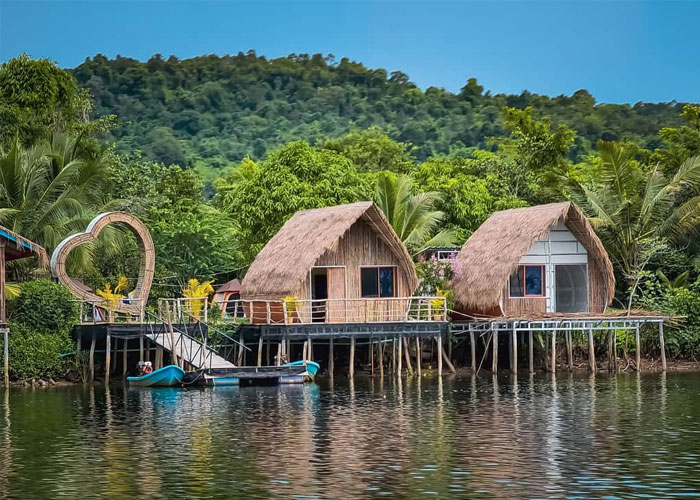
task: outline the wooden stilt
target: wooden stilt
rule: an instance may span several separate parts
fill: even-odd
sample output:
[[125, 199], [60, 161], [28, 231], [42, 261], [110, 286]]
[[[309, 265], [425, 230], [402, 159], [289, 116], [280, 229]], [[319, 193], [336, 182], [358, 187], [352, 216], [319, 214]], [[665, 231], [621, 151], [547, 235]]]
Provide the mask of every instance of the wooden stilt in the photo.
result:
[[471, 361], [471, 369], [473, 373], [475, 373], [477, 369], [476, 362], [476, 336], [474, 331], [470, 331], [470, 339]]
[[126, 378], [128, 370], [128, 339], [123, 339], [122, 345], [123, 343], [122, 364], [122, 378]]
[[551, 370], [553, 374], [556, 373], [556, 331], [553, 330], [551, 336]]
[[613, 370], [616, 374], [618, 371], [617, 348], [617, 330], [613, 330], [612, 335], [612, 351], [613, 357], [612, 355], [613, 365]]
[[498, 348], [499, 338], [498, 340], [499, 333], [497, 329], [493, 329], [492, 336], [492, 373], [496, 374], [498, 369]]
[[513, 361], [511, 367], [512, 372], [517, 372], [518, 351], [517, 340], [517, 331], [514, 325], [513, 327], [512, 332], [511, 344], [512, 342], [512, 351], [511, 356]]
[[607, 356], [608, 372], [612, 372], [612, 331], [608, 330], [606, 339], [607, 341]]
[[158, 369], [163, 367], [163, 355], [164, 351], [162, 346], [158, 345], [156, 348], [156, 352], [155, 356], [156, 360], [156, 364], [155, 369]]
[[442, 336], [438, 336], [435, 340], [436, 340], [438, 353], [437, 352], [438, 364], [438, 375], [440, 378], [443, 374], [443, 353]]
[[442, 357], [444, 362], [447, 366], [450, 371], [454, 374], [456, 373], [456, 369], [452, 362], [451, 361], [448, 355], [447, 350], [443, 349], [441, 350], [442, 354]]
[[280, 366], [281, 365], [282, 349], [282, 343], [281, 341], [278, 345], [276, 360], [276, 366]]
[[412, 375], [413, 371], [410, 355], [409, 340], [409, 339], [410, 338], [406, 338], [403, 343], [404, 347], [404, 352], [407, 372]]
[[422, 350], [421, 341], [419, 337], [416, 337], [416, 370], [419, 378], [420, 377], [422, 376], [422, 366], [421, 368], [422, 360]]
[[509, 369], [512, 373], [514, 370], [514, 360], [513, 353], [516, 348], [513, 344], [514, 344], [514, 339], [512, 333], [511, 335], [507, 335], [508, 351], [509, 365]]
[[355, 352], [355, 345], [356, 343], [355, 336], [351, 337], [350, 351], [350, 355], [349, 374], [350, 378], [354, 378], [354, 374]]
[[106, 338], [106, 350], [105, 373], [105, 383], [108, 384], [109, 380], [111, 360], [111, 337], [109, 333], [107, 333]]
[[308, 342], [307, 347], [307, 361], [313, 361], [313, 343], [311, 338], [309, 335], [307, 342]]
[[635, 338], [636, 360], [636, 371], [641, 371], [641, 366], [640, 343], [640, 328], [638, 323], [635, 328]]
[[402, 371], [403, 344], [403, 340], [402, 336], [399, 336], [398, 341], [397, 348], [398, 352], [397, 353], [398, 357], [397, 362], [397, 375], [401, 377]]
[[596, 372], [595, 346], [594, 341], [593, 330], [589, 328], [588, 333], [588, 346], [589, 370], [592, 374]]
[[271, 366], [272, 363], [271, 362], [270, 353], [271, 355], [271, 349], [270, 344], [271, 346], [271, 341], [268, 339], [266, 342], [266, 364], [267, 366]]
[[396, 374], [396, 339], [392, 339], [392, 368], [391, 372]]
[[5, 325], [3, 325], [3, 365], [4, 383], [5, 387], [9, 387], [9, 328]]
[[243, 332], [239, 333], [239, 345], [238, 349], [237, 365], [240, 366], [244, 366], [244, 349], [245, 351], [244, 345]]
[[144, 361], [144, 338], [145, 337], [141, 336], [139, 338], [139, 361]]
[[92, 337], [90, 350], [89, 357], [90, 383], [94, 382], [95, 374], [95, 366], [94, 357], [96, 344], [96, 340], [94, 336]]
[[258, 343], [257, 364], [258, 367], [262, 366], [262, 362], [263, 342], [263, 337], [261, 332]]
[[534, 373], [534, 336], [532, 330], [529, 330], [528, 335], [528, 365], [529, 373]]
[[380, 374], [380, 378], [382, 378], [383, 380], [384, 374], [384, 341], [383, 339], [379, 342], [378, 347], [378, 358]]
[[333, 378], [334, 370], [334, 339], [331, 337], [329, 341], [329, 353], [328, 370], [331, 378], [332, 376]]
[[372, 377], [374, 376], [375, 367], [374, 354], [374, 344], [373, 339], [370, 338], [369, 347], [370, 368], [370, 372]]
[[662, 366], [662, 370], [665, 372], [667, 369], [667, 365], [665, 349], [664, 331], [663, 326], [663, 320], [659, 324], [659, 336], [661, 356]]

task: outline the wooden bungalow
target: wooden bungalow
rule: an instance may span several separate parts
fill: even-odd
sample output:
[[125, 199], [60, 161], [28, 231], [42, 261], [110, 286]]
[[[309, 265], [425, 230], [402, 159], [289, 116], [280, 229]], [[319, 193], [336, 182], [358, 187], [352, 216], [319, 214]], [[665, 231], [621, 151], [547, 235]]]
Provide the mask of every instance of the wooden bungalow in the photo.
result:
[[241, 297], [247, 305], [249, 316], [254, 324], [273, 323], [361, 323], [406, 321], [416, 299], [411, 296], [419, 283], [411, 257], [379, 208], [373, 202], [360, 202], [346, 205], [301, 211], [293, 215], [257, 256], [242, 282]]
[[0, 226], [0, 328], [4, 334], [3, 344], [4, 376], [6, 385], [9, 380], [9, 362], [8, 339], [9, 331], [6, 321], [6, 304], [5, 300], [6, 276], [6, 262], [16, 260], [32, 257], [36, 257], [40, 267], [46, 267], [48, 263], [48, 257], [44, 248], [38, 245], [6, 228]]
[[581, 210], [574, 203], [562, 202], [496, 212], [480, 226], [463, 246], [457, 258], [457, 274], [454, 285], [455, 301], [460, 312], [473, 316], [529, 318], [577, 313], [602, 314], [613, 299], [615, 284], [612, 265], [605, 249]]

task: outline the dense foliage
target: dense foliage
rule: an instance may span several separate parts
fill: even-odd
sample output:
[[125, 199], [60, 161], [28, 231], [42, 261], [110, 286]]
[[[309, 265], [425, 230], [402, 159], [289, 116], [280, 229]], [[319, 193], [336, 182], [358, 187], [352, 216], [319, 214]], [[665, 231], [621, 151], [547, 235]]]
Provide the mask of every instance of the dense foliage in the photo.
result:
[[[71, 71], [80, 85], [94, 96], [96, 116], [116, 114], [122, 125], [110, 133], [120, 152], [142, 150], [147, 159], [199, 168], [210, 179], [219, 175], [222, 169], [249, 157], [258, 161], [278, 146], [301, 139], [311, 144], [374, 126], [387, 131], [392, 139], [413, 145], [410, 151], [420, 162], [436, 155], [462, 156], [474, 148], [491, 148], [489, 138], [508, 136], [508, 117], [503, 114], [504, 107], [523, 109], [531, 105], [537, 116], [549, 116], [556, 128], [562, 124], [576, 132], [576, 138], [565, 136], [561, 143], [573, 142], [568, 157], [576, 162], [591, 151], [598, 140], [631, 140], [642, 147], [653, 148], [661, 144], [657, 132], [663, 127], [678, 126], [682, 105], [674, 103], [625, 105], [599, 104], [585, 89], [568, 96], [549, 97], [525, 92], [519, 95], [491, 94], [471, 78], [457, 94], [433, 87], [421, 91], [403, 73], [369, 68], [345, 58], [337, 61], [331, 56], [301, 54], [270, 60], [250, 52], [229, 56], [205, 56], [182, 60], [155, 55], [146, 62], [122, 57], [110, 59], [98, 54]], [[364, 141], [368, 138], [357, 136], [327, 145], [337, 151], [348, 151], [361, 169], [389, 168], [388, 159], [397, 170], [407, 167], [406, 158], [399, 148], [388, 157], [376, 155], [366, 159], [352, 153], [352, 143], [358, 138]]]

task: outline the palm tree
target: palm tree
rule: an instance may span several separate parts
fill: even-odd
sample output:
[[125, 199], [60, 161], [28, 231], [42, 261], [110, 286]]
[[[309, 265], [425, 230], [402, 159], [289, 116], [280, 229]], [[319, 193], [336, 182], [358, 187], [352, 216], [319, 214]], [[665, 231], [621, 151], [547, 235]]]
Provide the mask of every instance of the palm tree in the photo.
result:
[[431, 192], [414, 194], [412, 191], [413, 181], [408, 175], [400, 175], [390, 172], [381, 172], [377, 178], [375, 186], [375, 195], [376, 203], [383, 212], [399, 237], [413, 255], [419, 253], [426, 248], [438, 246], [453, 246], [456, 242], [456, 235], [450, 230], [437, 231], [443, 219], [444, 214], [434, 209], [436, 203], [439, 199], [439, 193]]
[[578, 186], [574, 191], [575, 198], [590, 217], [591, 223], [601, 237], [614, 263], [622, 274], [628, 287], [627, 310], [631, 310], [633, 298], [639, 283], [641, 273], [652, 258], [660, 253], [664, 247], [681, 245], [700, 232], [700, 157], [692, 157], [685, 161], [672, 176], [665, 176], [658, 165], [646, 169], [634, 158], [638, 150], [633, 146], [621, 143], [600, 141], [598, 147], [600, 158], [598, 184], [594, 186]]
[[[78, 231], [83, 231], [90, 219], [98, 213], [111, 207], [114, 203], [107, 202], [108, 170], [107, 157], [103, 154], [92, 155], [81, 153], [80, 137], [57, 135], [48, 140], [24, 149], [18, 139], [14, 140], [7, 154], [0, 153], [0, 224], [42, 245], [50, 253], [63, 238]], [[90, 262], [90, 248], [83, 248], [71, 258], [72, 267], [83, 267]]]

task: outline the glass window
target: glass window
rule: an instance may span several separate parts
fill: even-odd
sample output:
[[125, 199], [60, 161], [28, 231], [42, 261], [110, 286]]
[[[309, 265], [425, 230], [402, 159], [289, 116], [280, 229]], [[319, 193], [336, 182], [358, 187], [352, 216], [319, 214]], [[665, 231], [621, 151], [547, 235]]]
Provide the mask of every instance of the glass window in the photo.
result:
[[380, 291], [380, 297], [394, 297], [394, 267], [383, 267], [379, 269]]
[[379, 297], [379, 278], [377, 268], [361, 268], [361, 291], [362, 297]]
[[519, 266], [516, 271], [511, 276], [509, 282], [509, 293], [510, 297], [544, 296], [544, 267], [539, 265], [533, 266]]
[[363, 267], [361, 270], [361, 291], [362, 297], [370, 298], [373, 297], [394, 297], [395, 291], [395, 267]]
[[525, 266], [525, 295], [543, 295], [543, 279], [542, 273], [543, 269], [542, 266]]

